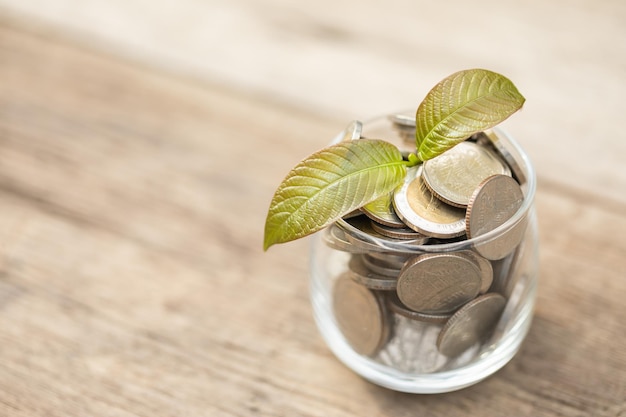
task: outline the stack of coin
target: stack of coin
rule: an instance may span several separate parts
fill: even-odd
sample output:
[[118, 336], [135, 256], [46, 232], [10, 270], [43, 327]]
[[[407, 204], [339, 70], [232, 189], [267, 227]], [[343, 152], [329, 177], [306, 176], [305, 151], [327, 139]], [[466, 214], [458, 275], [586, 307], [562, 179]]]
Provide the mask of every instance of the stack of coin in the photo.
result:
[[[492, 131], [475, 135], [435, 158], [408, 170], [404, 183], [393, 192], [370, 203], [333, 224], [324, 233], [324, 241], [333, 249], [348, 253], [346, 266], [336, 279], [333, 295], [334, 312], [338, 326], [348, 342], [357, 353], [376, 358], [383, 363], [409, 370], [434, 370], [445, 366], [447, 362], [469, 358], [478, 351], [477, 347], [488, 339], [501, 315], [511, 291], [508, 279], [516, 248], [522, 240], [527, 223], [522, 218], [512, 227], [492, 238], [472, 245], [453, 244], [489, 233], [512, 218], [522, 205], [524, 198], [521, 185], [526, 179], [520, 165]], [[415, 123], [413, 118], [393, 114], [389, 119], [401, 138], [414, 140]], [[358, 140], [361, 136], [362, 125], [356, 121], [350, 124], [342, 136], [346, 140]]]

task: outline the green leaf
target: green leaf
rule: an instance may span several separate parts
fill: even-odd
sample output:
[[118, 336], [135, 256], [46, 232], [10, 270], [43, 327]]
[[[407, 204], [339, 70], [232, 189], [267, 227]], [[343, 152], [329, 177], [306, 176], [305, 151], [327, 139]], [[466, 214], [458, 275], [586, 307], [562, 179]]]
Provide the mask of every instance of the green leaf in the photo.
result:
[[300, 238], [320, 230], [346, 214], [383, 195], [389, 193], [401, 183], [406, 173], [405, 163], [400, 152], [394, 145], [380, 140], [360, 139], [340, 143], [326, 148], [308, 157], [292, 169], [276, 191], [271, 202], [265, 225], [264, 250], [276, 243], [282, 243]]
[[418, 157], [423, 161], [436, 157], [474, 134], [492, 127], [503, 121], [523, 106], [525, 100], [511, 81], [502, 75], [484, 69], [472, 69], [455, 73], [438, 83], [427, 95], [418, 108], [416, 114], [416, 142], [418, 150]]

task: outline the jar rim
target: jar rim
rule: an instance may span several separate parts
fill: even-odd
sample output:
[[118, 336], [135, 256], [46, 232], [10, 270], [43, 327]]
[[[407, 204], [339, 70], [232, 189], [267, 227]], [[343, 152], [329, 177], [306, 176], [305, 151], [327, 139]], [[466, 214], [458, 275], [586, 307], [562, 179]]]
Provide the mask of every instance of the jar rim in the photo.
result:
[[[524, 197], [522, 204], [515, 214], [505, 222], [492, 230], [481, 235], [468, 239], [445, 243], [425, 244], [411, 244], [396, 240], [391, 240], [372, 236], [358, 229], [342, 218], [334, 222], [342, 229], [356, 237], [378, 246], [383, 250], [410, 252], [447, 252], [463, 250], [487, 243], [503, 234], [524, 220], [533, 205], [536, 189], [536, 172], [527, 154], [515, 139], [506, 131], [499, 127], [491, 128], [499, 139], [507, 148], [524, 173], [526, 180], [521, 186]], [[380, 117], [364, 123], [364, 128], [368, 123], [376, 122]]]

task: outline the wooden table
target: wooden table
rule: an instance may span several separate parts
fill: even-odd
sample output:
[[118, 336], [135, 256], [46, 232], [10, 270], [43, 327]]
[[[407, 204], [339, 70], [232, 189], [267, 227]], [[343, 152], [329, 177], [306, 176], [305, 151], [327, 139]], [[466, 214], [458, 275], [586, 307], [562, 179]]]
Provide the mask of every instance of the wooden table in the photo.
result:
[[[508, 59], [503, 39], [484, 38], [493, 49], [492, 59], [471, 41], [482, 39], [482, 32], [446, 47], [410, 36], [405, 8], [415, 7], [395, 1], [398, 30], [362, 29], [376, 18], [376, 8], [363, 6], [364, 14], [341, 27], [329, 8], [313, 7], [309, 15], [275, 1], [264, 15], [253, 2], [240, 1], [219, 6], [188, 4], [223, 12], [224, 25], [211, 30], [230, 35], [233, 23], [256, 22], [259, 38], [249, 49], [259, 48], [248, 62], [236, 53], [247, 50], [234, 41], [231, 50], [214, 48], [220, 62], [213, 69], [202, 66], [212, 60], [173, 61], [171, 54], [192, 57], [193, 45], [161, 53], [141, 47], [139, 40], [163, 35], [129, 35], [130, 46], [100, 35], [102, 20], [64, 22], [44, 9], [37, 15], [25, 5], [0, 2], [0, 416], [8, 416], [554, 416], [626, 416], [626, 185], [623, 119], [626, 68], [624, 8], [619, 2], [541, 3], [519, 6], [493, 26], [525, 33], [525, 38], [507, 35], [518, 51]], [[263, 223], [272, 193], [289, 168], [306, 155], [324, 146], [352, 117], [365, 118], [416, 103], [436, 81], [454, 70], [480, 64], [510, 75], [527, 97], [527, 106], [505, 125], [533, 155], [540, 176], [537, 197], [541, 245], [540, 286], [534, 322], [521, 351], [505, 368], [479, 384], [457, 392], [437, 395], [412, 395], [393, 392], [368, 383], [344, 367], [325, 346], [313, 322], [307, 287], [307, 241], [297, 241], [262, 252]], [[346, 68], [316, 63], [316, 56], [341, 59], [341, 50], [355, 59], [354, 80]], [[479, 11], [464, 8], [452, 21], [479, 20]], [[431, 61], [410, 55], [411, 44], [439, 57]], [[293, 47], [306, 48], [300, 58], [287, 59]], [[336, 5], [346, 16], [355, 1]], [[442, 43], [463, 32], [458, 28], [442, 37]], [[550, 20], [557, 11], [563, 19]]]

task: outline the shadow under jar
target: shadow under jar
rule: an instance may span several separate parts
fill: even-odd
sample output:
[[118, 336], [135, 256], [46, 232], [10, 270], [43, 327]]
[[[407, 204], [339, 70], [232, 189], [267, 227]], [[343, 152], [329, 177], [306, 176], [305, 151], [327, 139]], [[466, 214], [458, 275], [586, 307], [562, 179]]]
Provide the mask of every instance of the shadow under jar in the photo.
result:
[[[383, 218], [368, 210], [354, 212], [311, 237], [310, 268], [310, 293], [316, 323], [327, 345], [344, 364], [369, 381], [394, 390], [412, 393], [437, 393], [453, 391], [475, 384], [502, 368], [518, 351], [531, 325], [538, 275], [538, 234], [534, 202], [536, 176], [531, 163], [522, 148], [501, 129], [493, 129], [468, 138], [469, 146], [485, 148], [505, 165], [508, 175], [494, 175], [495, 179], [512, 181], [519, 195], [516, 206], [503, 201], [495, 181], [483, 181], [473, 194], [474, 200], [466, 207], [442, 207], [462, 217], [463, 230], [447, 236], [430, 236], [417, 226], [414, 220], [399, 214], [403, 197], [397, 194], [412, 181], [423, 176], [423, 167], [409, 169], [406, 183], [389, 196], [392, 218]], [[415, 152], [414, 132], [411, 128], [411, 118], [384, 116], [361, 125], [353, 123], [332, 142], [362, 138], [383, 139], [396, 145], [403, 153]], [[483, 230], [469, 222], [471, 210], [475, 218], [501, 218], [496, 225]], [[481, 213], [478, 207], [481, 202], [511, 213]], [[428, 194], [426, 205], [444, 203]], [[434, 193], [430, 186], [421, 185], [421, 191]], [[478, 188], [486, 195], [482, 200]]]

